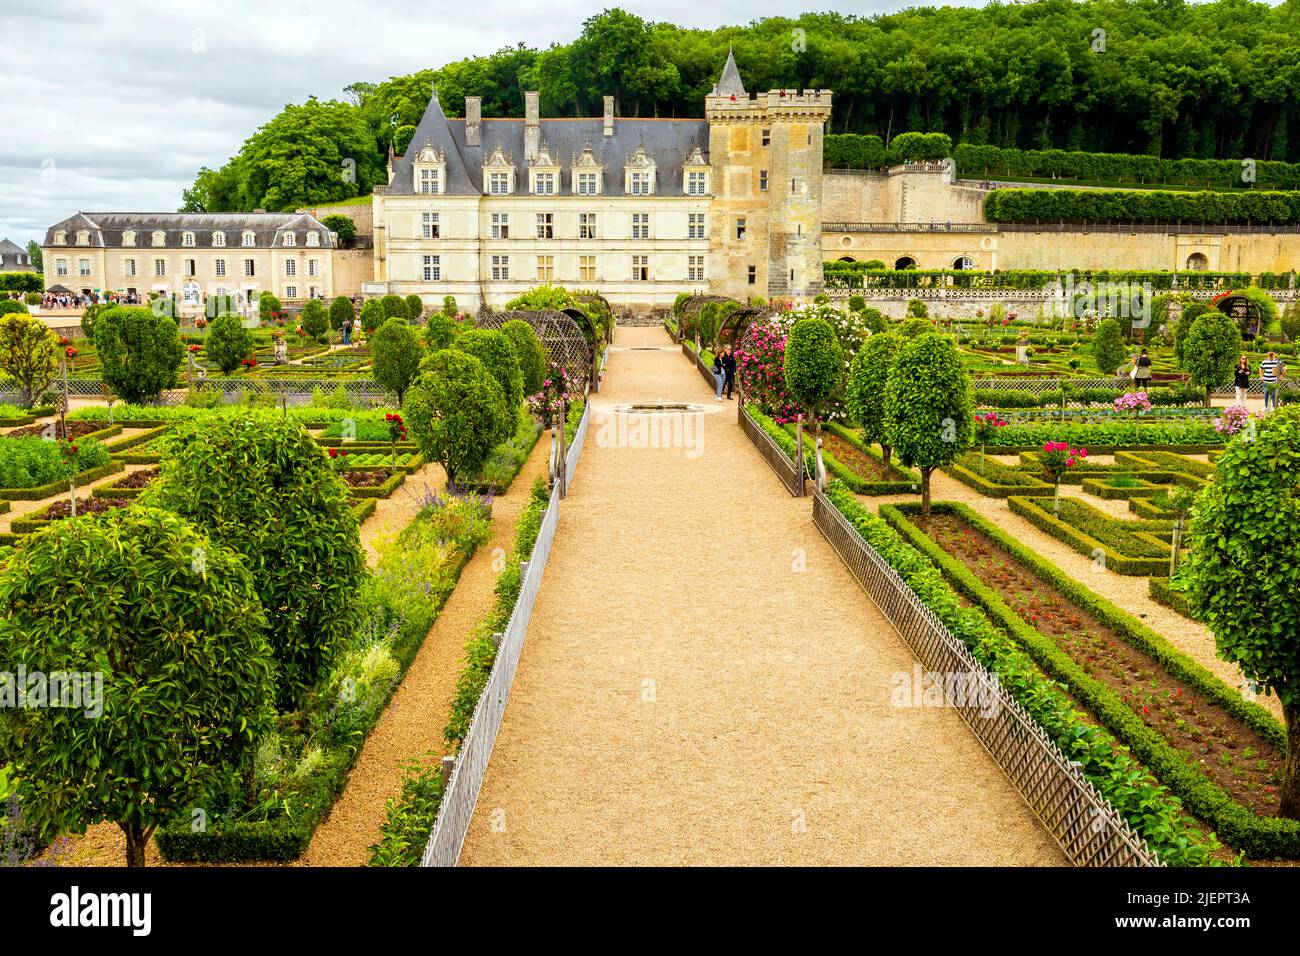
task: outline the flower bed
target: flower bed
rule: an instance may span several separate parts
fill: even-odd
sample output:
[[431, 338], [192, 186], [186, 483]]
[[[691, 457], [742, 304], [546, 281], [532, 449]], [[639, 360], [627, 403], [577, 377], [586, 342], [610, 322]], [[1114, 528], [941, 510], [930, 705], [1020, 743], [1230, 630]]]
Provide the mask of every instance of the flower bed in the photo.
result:
[[1300, 821], [1277, 818], [1277, 788], [1285, 760], [1286, 731], [1263, 707], [1249, 701], [1155, 633], [965, 506], [940, 504], [928, 522], [907, 506], [882, 508], [883, 517], [937, 564], [951, 584], [1011, 634], [1049, 675], [1064, 682], [1093, 715], [1133, 749], [1151, 771], [1231, 845], [1251, 856], [1300, 856]]
[[[1203, 833], [1183, 811], [1181, 802], [1147, 772], [1114, 736], [1078, 710], [1065, 687], [1045, 676], [1021, 646], [998, 627], [977, 607], [966, 607], [936, 568], [933, 558], [909, 544], [903, 535], [859, 504], [843, 486], [833, 482], [828, 493], [831, 502], [978, 660], [996, 674], [999, 682], [1072, 760], [1078, 761], [1081, 771], [1120, 812], [1166, 864], [1174, 866], [1217, 865], [1215, 854], [1221, 847], [1213, 834]], [[882, 515], [893, 509], [881, 506]]]
[[[823, 428], [823, 440], [822, 457], [828, 474], [842, 481], [857, 493], [865, 495], [885, 495], [919, 493], [922, 477], [913, 470], [885, 464], [881, 455], [849, 429], [837, 423], [827, 423]], [[815, 458], [816, 442], [810, 430], [805, 428], [803, 437], [807, 451]], [[790, 435], [794, 434], [795, 426], [787, 423], [784, 427]]]
[[92, 496], [99, 498], [121, 499], [138, 497], [159, 475], [160, 469], [156, 467], [137, 470], [114, 482], [96, 487], [92, 492]]
[[1044, 507], [1034, 499], [1022, 496], [1013, 496], [1007, 499], [1011, 511], [1024, 517], [1037, 527], [1095, 561], [1104, 560], [1104, 567], [1121, 575], [1159, 575], [1168, 569], [1171, 547], [1155, 536], [1155, 532], [1168, 533], [1173, 525], [1168, 521], [1120, 521], [1077, 499], [1063, 497], [1059, 503], [1059, 514], [1053, 514], [1049, 506]]
[[988, 441], [989, 447], [1032, 451], [1053, 440], [1086, 447], [1094, 454], [1103, 453], [1103, 449], [1126, 448], [1181, 448], [1188, 451], [1201, 452], [1221, 444], [1224, 438], [1207, 422], [1197, 420], [1148, 422], [1136, 427], [1132, 421], [1114, 420], [1091, 422], [1067, 421], [1063, 422], [1046, 419], [1040, 422], [1018, 422], [997, 430]]
[[54, 407], [45, 406], [29, 409], [24, 409], [6, 404], [0, 406], [0, 427], [22, 426], [34, 422], [38, 419], [55, 414]]
[[1136, 498], [1152, 498], [1167, 494], [1172, 485], [1181, 485], [1195, 489], [1204, 487], [1206, 482], [1193, 476], [1169, 472], [1141, 472], [1113, 471], [1109, 476], [1086, 478], [1082, 483], [1082, 491], [1107, 500], [1130, 500]]
[[32, 437], [47, 438], [52, 436], [48, 429], [53, 429], [52, 437], [57, 440], [71, 440], [81, 442], [88, 440], [101, 440], [121, 433], [123, 427], [120, 423], [109, 426], [97, 422], [87, 421], [67, 420], [66, 425], [57, 420], [44, 424], [34, 424], [15, 429], [3, 437], [14, 439]]
[[1054, 490], [1052, 485], [1035, 476], [1025, 469], [1010, 467], [984, 458], [982, 462], [979, 454], [969, 451], [952, 464], [942, 469], [945, 473], [989, 497], [1004, 498], [1014, 495], [1027, 496], [1051, 496]]
[[339, 469], [338, 475], [348, 487], [350, 497], [355, 499], [364, 498], [387, 498], [400, 486], [404, 483], [407, 473], [400, 469], [390, 474], [388, 468], [356, 468], [349, 467]]
[[0, 498], [12, 500], [38, 500], [56, 495], [67, 490], [69, 480], [82, 485], [122, 469], [122, 463], [111, 460], [106, 447], [93, 439], [79, 443], [70, 463], [66, 457], [67, 445], [33, 437], [23, 438], [2, 437], [0, 441]]
[[[72, 517], [72, 504], [70, 499], [62, 499], [51, 504], [35, 515], [14, 519], [11, 523], [11, 533], [22, 535], [40, 530], [54, 522]], [[92, 496], [78, 499], [76, 512], [77, 516], [102, 513], [132, 504], [131, 500], [125, 497], [110, 497]]]
[[[757, 405], [752, 403], [746, 403], [745, 409], [764, 432], [770, 436], [791, 462], [797, 462], [795, 438], [793, 434], [782, 425], [778, 425], [774, 420], [761, 411]], [[815, 457], [812, 453], [812, 449], [805, 442], [805, 468], [807, 474], [815, 474]]]
[[158, 831], [155, 842], [168, 861], [236, 862], [250, 860], [291, 861], [301, 854], [341, 793], [360, 750], [419, 649], [473, 552], [489, 538], [489, 512], [484, 502], [475, 498], [439, 499], [426, 508], [384, 550], [358, 598], [365, 610], [364, 621], [329, 673], [301, 711], [281, 714], [275, 731], [260, 742], [256, 762], [255, 797], [233, 793], [213, 801], [205, 833], [192, 831], [188, 811]]

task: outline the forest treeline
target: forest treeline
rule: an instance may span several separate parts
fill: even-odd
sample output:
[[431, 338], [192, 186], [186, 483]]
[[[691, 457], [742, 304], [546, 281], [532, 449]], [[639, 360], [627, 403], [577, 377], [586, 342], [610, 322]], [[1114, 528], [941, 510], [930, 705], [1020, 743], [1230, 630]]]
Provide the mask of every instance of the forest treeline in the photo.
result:
[[1038, 0], [976, 8], [922, 7], [869, 18], [818, 12], [705, 31], [652, 22], [615, 8], [591, 17], [574, 41], [538, 51], [523, 44], [380, 82], [354, 82], [339, 99], [292, 104], [254, 133], [223, 168], [201, 170], [183, 199], [185, 210], [285, 209], [360, 195], [384, 180], [384, 158], [390, 145], [404, 149], [435, 85], [448, 115], [460, 115], [466, 94], [483, 97], [483, 116], [522, 116], [524, 90], [539, 90], [543, 116], [600, 115], [603, 95], [613, 95], [623, 116], [697, 117], [731, 47], [748, 90], [826, 88], [835, 91], [830, 132], [878, 135], [887, 146], [900, 132], [944, 133], [955, 143], [1025, 150], [1059, 149], [1176, 158], [1300, 161], [1300, 0], [1275, 5], [1241, 0], [1194, 4], [1175, 0]]

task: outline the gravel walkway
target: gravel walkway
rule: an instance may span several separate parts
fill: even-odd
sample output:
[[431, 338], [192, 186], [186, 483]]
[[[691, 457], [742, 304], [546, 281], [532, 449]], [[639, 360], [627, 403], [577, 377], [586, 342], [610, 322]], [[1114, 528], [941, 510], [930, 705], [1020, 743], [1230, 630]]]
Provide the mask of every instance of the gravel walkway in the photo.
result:
[[[705, 415], [703, 455], [690, 458], [682, 448], [615, 448], [596, 418], [563, 514], [509, 704], [463, 854], [465, 864], [678, 864], [1061, 865], [1058, 848], [956, 714], [943, 708], [891, 707], [891, 676], [911, 674], [915, 659], [811, 524], [808, 502], [792, 500], [735, 424], [735, 403], [724, 403], [720, 414]], [[712, 395], [679, 351], [628, 351], [669, 345], [661, 328], [619, 329], [606, 392], [593, 402], [593, 412], [627, 401], [690, 400], [717, 411]]]

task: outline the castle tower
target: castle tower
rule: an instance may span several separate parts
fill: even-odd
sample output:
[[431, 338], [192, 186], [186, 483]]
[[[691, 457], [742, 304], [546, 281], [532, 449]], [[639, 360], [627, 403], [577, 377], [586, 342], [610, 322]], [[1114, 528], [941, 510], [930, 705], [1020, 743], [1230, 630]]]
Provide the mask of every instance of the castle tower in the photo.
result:
[[773, 90], [751, 98], [745, 89], [731, 51], [721, 75], [706, 101], [714, 198], [711, 208], [709, 273], [711, 291], [745, 301], [758, 296], [808, 298], [822, 291], [821, 215], [823, 131], [831, 110], [831, 91]]

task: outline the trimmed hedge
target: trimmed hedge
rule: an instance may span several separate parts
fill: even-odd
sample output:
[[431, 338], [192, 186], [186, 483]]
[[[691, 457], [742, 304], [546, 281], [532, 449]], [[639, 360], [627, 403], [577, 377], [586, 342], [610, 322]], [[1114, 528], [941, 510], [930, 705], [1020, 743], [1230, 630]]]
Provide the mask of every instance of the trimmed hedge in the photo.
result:
[[[921, 475], [911, 469], [890, 464], [889, 469], [900, 476], [895, 480], [872, 480], [864, 478], [850, 468], [823, 446], [822, 456], [828, 475], [841, 481], [856, 493], [864, 495], [887, 495], [919, 493], [921, 484]], [[859, 451], [883, 465], [882, 456], [850, 430], [837, 423], [827, 423], [824, 428]], [[803, 436], [805, 447], [815, 466], [816, 442], [809, 429], [805, 429]], [[795, 426], [787, 423], [783, 427], [789, 435], [794, 436]]]
[[1153, 577], [1148, 578], [1148, 593], [1153, 600], [1195, 621], [1195, 615], [1184, 593], [1171, 589], [1169, 577]]
[[[1225, 841], [1252, 857], [1300, 856], [1300, 821], [1261, 816], [1236, 802], [1225, 790], [1207, 780], [1168, 740], [1146, 725], [1114, 691], [1087, 673], [1051, 639], [1023, 620], [1002, 598], [907, 518], [915, 509], [907, 505], [882, 507], [882, 516], [912, 544], [933, 560], [956, 589], [983, 608], [997, 624], [1005, 629], [1049, 675], [1064, 682], [1091, 713], [1118, 736], [1198, 817], [1215, 828]], [[1239, 720], [1284, 753], [1286, 749], [1286, 731], [1265, 708], [1250, 701], [1130, 615], [1092, 591], [964, 505], [944, 503], [934, 507], [954, 513], [992, 539], [1028, 569], [1117, 633], [1124, 641], [1149, 657], [1172, 677], [1184, 683]]]
[[0, 417], [0, 427], [18, 427], [34, 423], [38, 419], [55, 414], [55, 408], [47, 406], [30, 409], [26, 414], [19, 416], [6, 418]]
[[[1213, 834], [1203, 834], [1183, 812], [1181, 802], [1147, 772], [1111, 734], [1077, 710], [1066, 688], [1044, 676], [1027, 653], [1011, 638], [992, 624], [988, 616], [977, 607], [963, 607], [957, 594], [938, 571], [934, 562], [891, 526], [871, 513], [834, 482], [828, 493], [833, 504], [960, 641], [968, 647], [980, 663], [996, 673], [999, 682], [1102, 793], [1168, 865], [1220, 865], [1212, 854], [1221, 847]], [[883, 515], [893, 510], [888, 504], [880, 509]]]
[[1125, 190], [1015, 189], [994, 189], [985, 199], [984, 213], [988, 222], [1099, 222], [1103, 221], [1218, 224], [1289, 223], [1300, 220], [1300, 192], [1276, 192], [1254, 191], [1238, 193]]
[[[762, 412], [755, 404], [747, 403], [745, 409], [762, 430], [771, 437], [792, 464], [797, 461], [795, 440], [794, 435]], [[815, 456], [805, 442], [804, 466], [807, 474], [815, 475]]]
[[[11, 500], [39, 500], [59, 495], [68, 489], [68, 479], [62, 479], [41, 486], [11, 489], [0, 488], [0, 498]], [[124, 463], [115, 460], [101, 466], [84, 471], [76, 475], [72, 479], [79, 487], [124, 469]]]
[[365, 521], [369, 516], [373, 514], [377, 507], [378, 498], [367, 498], [354, 502], [351, 506], [352, 513], [359, 524]]
[[[348, 493], [350, 498], [358, 499], [365, 498], [386, 499], [400, 486], [404, 483], [408, 472], [399, 467], [387, 480], [378, 486], [360, 487], [348, 486]], [[360, 471], [371, 471], [382, 470], [375, 468], [364, 468], [360, 469], [350, 469]]]
[[[1007, 499], [1011, 511], [1024, 517], [1041, 530], [1061, 541], [1080, 553], [1094, 559], [1099, 553], [1104, 557], [1106, 569], [1125, 576], [1142, 576], [1157, 575], [1167, 570], [1169, 562], [1168, 552], [1164, 558], [1131, 556], [1122, 554], [1088, 533], [1053, 515], [1049, 509], [1033, 499], [1022, 496], [1012, 496]], [[1157, 542], [1153, 539], [1147, 542], [1153, 550]], [[1109, 516], [1096, 513], [1110, 521]], [[1090, 507], [1080, 503], [1079, 507]], [[1134, 531], [1135, 536], [1142, 532]]]
[[968, 453], [942, 471], [988, 497], [1007, 498], [1014, 495], [1025, 496], [1053, 496], [1055, 487], [1025, 470], [1009, 467], [986, 458], [981, 475], [978, 457], [975, 453]]

